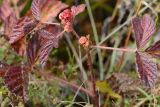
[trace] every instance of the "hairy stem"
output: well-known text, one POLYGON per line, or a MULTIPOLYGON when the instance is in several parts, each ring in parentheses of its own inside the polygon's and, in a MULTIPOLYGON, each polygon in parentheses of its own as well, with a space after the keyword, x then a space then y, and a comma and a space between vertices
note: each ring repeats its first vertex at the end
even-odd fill
POLYGON ((87 63, 88 61, 88 66, 91 73, 91 79, 93 91, 94 98, 93 99, 93 104, 94 102, 95 107, 99 107, 99 102, 98 101, 96 89, 96 83, 95 85, 96 80, 95 79, 95 75, 93 71, 92 61, 91 56, 89 49, 90 48, 86 49, 86 52, 88 57, 87 61, 88 59, 87 63))
POLYGON ((96 82, 95 75, 93 71, 93 67, 92 62, 91 54, 89 50, 89 49, 90 48, 86 49, 86 52, 88 57, 87 61, 89 70, 91 73, 91 79, 93 91, 94 98, 93 96, 93 102, 95 106, 95 107, 99 107, 99 104, 96 90, 96 82))
POLYGON ((73 29, 72 28, 72 32, 76 37, 78 40, 80 38, 76 31, 73 29))
POLYGON ((97 48, 109 50, 113 50, 127 52, 133 52, 133 53, 137 51, 137 49, 133 49, 121 48, 115 48, 111 47, 99 46, 91 46, 91 48, 97 48))
POLYGON ((58 38, 64 34, 65 32, 65 30, 62 31, 62 32, 57 35, 57 39, 58 38))

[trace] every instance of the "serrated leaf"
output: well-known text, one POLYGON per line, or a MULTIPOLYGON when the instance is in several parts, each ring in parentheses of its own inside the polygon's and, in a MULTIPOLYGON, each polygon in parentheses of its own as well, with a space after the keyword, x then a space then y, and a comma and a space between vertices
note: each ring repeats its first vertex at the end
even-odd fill
POLYGON ((72 6, 71 9, 72 13, 74 17, 79 14, 83 12, 85 9, 86 5, 85 4, 81 4, 77 6, 72 6))
POLYGON ((40 42, 41 45, 39 53, 39 57, 40 63, 43 67, 44 66, 49 54, 53 48, 53 47, 56 48, 58 47, 58 44, 59 38, 55 36, 58 36, 51 33, 47 32, 49 31, 43 30, 39 30, 38 33, 39 37, 40 35, 41 43, 40 42))
POLYGON ((52 41, 48 41, 44 44, 45 45, 41 47, 39 55, 40 64, 43 66, 44 66, 47 60, 49 54, 53 48, 54 46, 54 42, 52 41))
MULTIPOLYGON (((53 41, 58 39, 57 38, 56 36, 58 35, 48 32, 48 31, 41 29, 43 30, 39 30, 38 33, 38 35, 42 38, 53 41)), ((58 47, 56 46, 58 41, 55 41, 55 47, 58 47)))
POLYGON ((4 78, 5 85, 6 85, 10 92, 18 96, 23 97, 21 98, 25 101, 27 101, 28 97, 27 99, 27 95, 28 79, 28 72, 27 72, 20 66, 11 66, 6 72, 4 78))
POLYGON ((40 9, 41 1, 43 0, 33 0, 31 8, 33 16, 35 17, 35 19, 39 21, 40 19, 40 9))
POLYGON ((146 14, 142 17, 144 18, 139 18, 137 17, 132 20, 133 29, 135 34, 135 37, 138 49, 139 48, 143 48, 148 42, 155 31, 155 27, 153 19, 149 16, 151 15, 146 14))
POLYGON ((29 25, 27 24, 32 23, 32 20, 28 17, 25 17, 21 18, 17 21, 12 30, 12 32, 10 36, 9 37, 9 43, 13 44, 14 43, 21 39, 21 38, 25 36, 25 31, 27 30, 24 29, 26 25, 29 25))
POLYGON ((152 59, 150 55, 146 53, 138 52, 136 52, 136 61, 138 70, 139 76, 142 82, 147 86, 151 87, 155 84, 157 77, 157 67, 156 63, 151 60, 152 59))
POLYGON ((145 50, 145 51, 153 56, 153 57, 160 58, 160 41, 157 41, 156 43, 145 50))

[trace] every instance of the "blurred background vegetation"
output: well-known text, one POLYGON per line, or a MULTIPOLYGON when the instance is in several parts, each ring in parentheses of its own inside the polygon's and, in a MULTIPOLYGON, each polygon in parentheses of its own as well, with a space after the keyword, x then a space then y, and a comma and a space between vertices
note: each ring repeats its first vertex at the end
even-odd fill
MULTIPOLYGON (((55 76, 52 78, 47 78, 40 76, 35 73, 30 75, 29 90, 29 103, 25 106, 34 107, 93 107, 90 100, 87 95, 64 85, 62 81, 56 81, 62 78, 70 83, 74 83, 79 85, 85 87, 85 84, 91 84, 90 81, 85 82, 85 79, 90 78, 90 74, 88 70, 85 54, 85 50, 80 47, 75 39, 72 35, 66 33, 61 41, 58 49, 53 49, 50 55, 45 68, 46 72, 50 72, 55 76)), ((104 107, 160 107, 160 79, 157 83, 152 92, 148 91, 145 87, 143 87, 139 80, 136 72, 135 59, 134 54, 130 53, 125 53, 113 51, 104 50, 98 51, 94 49, 92 52, 93 65, 96 76, 96 80, 97 92, 99 93, 101 106, 104 107)), ((133 32, 132 34, 131 29, 131 19, 134 17, 139 4, 139 0, 61 0, 70 6, 85 3, 88 5, 86 11, 76 17, 76 19, 74 23, 74 27, 78 34, 82 36, 89 34, 93 44, 99 44, 108 46, 113 47, 121 47, 136 48, 133 32)), ((140 16, 147 13, 152 15, 156 24, 157 30, 151 42, 152 43, 160 39, 160 32, 158 28, 160 28, 160 0, 142 0, 142 5, 139 12, 140 16)), ((3 37, 0 37, 0 61, 5 62, 12 65, 18 63, 22 60, 24 60, 15 53, 3 37)), ((0 103, 1 107, 7 107, 13 104, 11 103, 16 103, 18 107, 22 107, 24 106, 21 102, 17 100, 13 102, 12 99, 16 100, 14 96, 10 96, 10 94, 4 85, 2 78, 0 81, 0 103)), ((18 8, 23 5, 23 8, 20 14, 23 16, 30 10, 32 0, 10 0, 13 2, 18 1, 16 8, 18 8)), ((0 32, 4 31, 3 30, 3 24, 1 21, 0 26, 0 32)), ((160 75, 159 71, 157 75, 160 75)))

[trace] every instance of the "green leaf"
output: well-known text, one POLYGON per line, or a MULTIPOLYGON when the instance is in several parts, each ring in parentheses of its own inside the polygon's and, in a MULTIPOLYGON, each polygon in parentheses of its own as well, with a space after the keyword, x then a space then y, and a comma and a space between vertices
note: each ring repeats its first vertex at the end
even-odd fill
POLYGON ((97 81, 96 84, 97 89, 98 88, 101 93, 105 93, 109 95, 110 97, 115 98, 121 100, 122 98, 120 95, 112 91, 112 90, 108 83, 104 81, 97 81))

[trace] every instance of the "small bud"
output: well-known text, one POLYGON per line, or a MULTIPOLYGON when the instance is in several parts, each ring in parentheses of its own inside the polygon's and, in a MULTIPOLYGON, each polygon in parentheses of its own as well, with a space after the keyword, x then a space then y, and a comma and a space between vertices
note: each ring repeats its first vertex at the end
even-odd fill
POLYGON ((80 45, 85 46, 83 47, 88 47, 90 43, 89 38, 84 36, 82 36, 78 41, 80 45))

